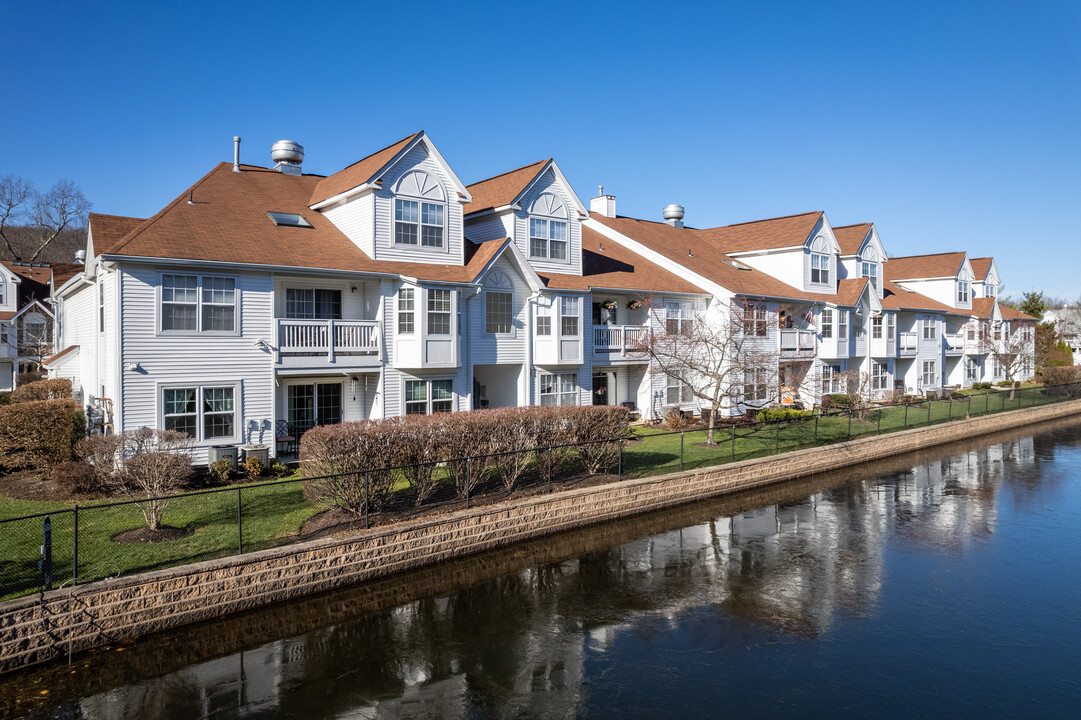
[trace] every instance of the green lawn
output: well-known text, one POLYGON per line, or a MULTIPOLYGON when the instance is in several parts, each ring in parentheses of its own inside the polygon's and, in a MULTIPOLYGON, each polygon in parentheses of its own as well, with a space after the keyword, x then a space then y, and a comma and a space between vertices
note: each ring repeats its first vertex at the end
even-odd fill
MULTIPOLYGON (((192 530, 188 536, 160 543, 117 543, 111 538, 145 524, 137 505, 95 508, 91 503, 79 506, 79 581, 84 582, 184 564, 238 553, 237 490, 241 489, 244 551, 248 551, 285 542, 300 529, 304 521, 324 509, 305 500, 299 482, 276 485, 252 486, 239 485, 219 492, 172 499, 162 516, 164 524, 192 530)), ((938 400, 919 405, 868 409, 862 419, 833 414, 809 420, 735 427, 720 425, 715 429, 715 446, 706 446, 706 429, 674 434, 662 429, 639 426, 633 429, 634 438, 625 443, 621 469, 625 477, 641 477, 769 455, 775 452, 829 444, 869 434, 882 433, 1057 401, 1038 390, 1027 388, 1010 401, 1008 390, 970 396, 963 400, 938 400)), ((42 517, 0 523, 0 600, 36 591, 40 577, 36 567, 42 537, 42 517)), ((54 560, 54 587, 71 583, 73 549, 71 504, 66 502, 37 502, 0 497, 0 519, 52 512, 54 560)), ((399 477, 394 491, 408 491, 408 485, 399 477)), ((535 479, 543 473, 539 463, 530 469, 535 479)))

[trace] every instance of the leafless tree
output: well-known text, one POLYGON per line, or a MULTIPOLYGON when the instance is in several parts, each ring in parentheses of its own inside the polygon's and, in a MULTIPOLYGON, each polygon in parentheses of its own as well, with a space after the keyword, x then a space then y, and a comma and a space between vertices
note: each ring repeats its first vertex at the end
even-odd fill
POLYGON ((53 354, 52 332, 53 320, 47 316, 43 316, 40 322, 30 322, 30 318, 25 315, 19 318, 18 322, 16 343, 17 347, 17 354, 23 366, 20 372, 42 373, 44 360, 53 354))
POLYGON ((858 370, 849 370, 843 374, 848 394, 850 409, 855 412, 859 421, 865 421, 868 411, 876 397, 876 391, 873 386, 873 379, 870 373, 858 370))
POLYGON ((38 260, 48 245, 65 230, 85 226, 91 203, 72 180, 62 179, 46 192, 39 192, 25 179, 10 174, 0 178, 0 236, 11 256, 16 260, 34 262, 38 260), (32 235, 32 245, 29 257, 23 257, 11 241, 10 230, 15 227, 28 227, 32 235))
MULTIPOLYGON (((1032 323, 1026 323, 1019 326, 1003 323, 981 324, 979 343, 980 350, 998 363, 1007 379, 1014 382, 1014 377, 1026 367, 1031 367, 1034 361, 1034 327, 1032 323)), ((1014 399, 1015 381, 1010 392, 1010 400, 1014 399)))
POLYGON ((727 401, 730 406, 745 405, 759 408, 777 400, 779 386, 777 345, 775 338, 779 317, 778 312, 768 310, 764 303, 733 303, 718 307, 711 317, 705 310, 694 313, 691 318, 673 318, 668 316, 665 307, 654 300, 651 304, 651 313, 662 330, 644 335, 634 349, 648 357, 656 368, 680 384, 680 402, 688 402, 691 395, 710 409, 707 442, 713 444, 716 413, 727 401))

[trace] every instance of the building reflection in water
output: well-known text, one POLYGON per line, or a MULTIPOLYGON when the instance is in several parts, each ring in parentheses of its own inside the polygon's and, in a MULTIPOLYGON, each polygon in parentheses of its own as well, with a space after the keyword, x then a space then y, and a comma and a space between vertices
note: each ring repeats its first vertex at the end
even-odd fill
POLYGON ((340 603, 332 624, 216 659, 200 661, 158 677, 71 698, 85 718, 140 717, 144 719, 237 716, 352 717, 485 715, 571 716, 580 705, 589 657, 607 652, 622 633, 636 633, 640 640, 686 625, 688 641, 729 645, 763 632, 810 639, 827 634, 840 616, 868 617, 875 613, 884 584, 884 558, 889 546, 956 554, 996 531, 996 497, 1006 477, 1034 478, 1027 470, 1054 449, 1040 449, 1030 436, 967 451, 873 477, 857 479, 768 506, 747 509, 562 560, 519 569, 377 611, 362 606, 349 617, 348 595, 321 601, 340 603), (705 609, 711 628, 697 628, 705 609))

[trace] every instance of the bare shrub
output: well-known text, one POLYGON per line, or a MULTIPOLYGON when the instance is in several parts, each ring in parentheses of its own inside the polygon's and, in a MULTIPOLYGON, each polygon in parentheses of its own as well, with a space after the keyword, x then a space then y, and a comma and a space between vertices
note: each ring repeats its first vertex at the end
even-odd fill
POLYGON ((627 433, 629 424, 629 411, 622 407, 599 406, 595 407, 586 406, 573 409, 568 415, 572 427, 570 442, 575 443, 579 459, 588 473, 592 475, 611 469, 617 463, 619 448, 618 438, 624 437, 627 433))
POLYGON ((664 420, 665 427, 670 430, 680 430, 687 426, 688 423, 686 418, 682 412, 676 408, 671 408, 666 414, 664 420))
POLYGON ((364 512, 366 500, 373 509, 381 509, 393 486, 393 478, 387 461, 391 454, 390 434, 379 431, 378 424, 382 421, 363 421, 316 427, 306 432, 302 438, 300 450, 300 469, 303 477, 310 478, 304 484, 304 495, 310 501, 342 509, 357 517, 364 512))
POLYGON ((72 399, 72 384, 69 379, 61 378, 39 380, 18 386, 11 394, 11 402, 16 403, 35 401, 65 399, 72 399))
POLYGON ((66 461, 53 466, 50 473, 50 479, 60 488, 73 495, 88 495, 100 493, 104 488, 98 484, 94 471, 86 461, 66 461))
POLYGON ((182 488, 192 476, 192 438, 186 434, 173 431, 140 428, 115 435, 120 441, 120 469, 114 476, 114 483, 119 490, 133 499, 145 498, 138 505, 150 530, 160 530, 162 514, 170 502, 166 496, 182 488))

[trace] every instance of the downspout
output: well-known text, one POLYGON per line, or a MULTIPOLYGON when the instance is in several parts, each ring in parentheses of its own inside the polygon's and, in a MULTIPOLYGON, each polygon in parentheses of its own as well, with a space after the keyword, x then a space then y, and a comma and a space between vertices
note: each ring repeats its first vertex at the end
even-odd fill
POLYGON ((533 405, 533 381, 535 374, 535 370, 533 362, 533 351, 534 329, 533 325, 534 307, 540 296, 539 290, 533 292, 526 300, 527 317, 526 322, 526 371, 524 381, 525 405, 533 405))
MULTIPOLYGON (((116 355, 115 360, 118 380, 117 397, 114 403, 113 424, 114 433, 124 431, 123 415, 124 403, 125 370, 122 362, 123 354, 123 333, 119 331, 122 326, 121 317, 123 303, 122 271, 118 265, 108 272, 116 276, 116 290, 114 300, 114 323, 116 339, 116 355)), ((155 390, 154 404, 156 409, 158 402, 155 390)), ((155 313, 155 323, 157 322, 155 313)))

